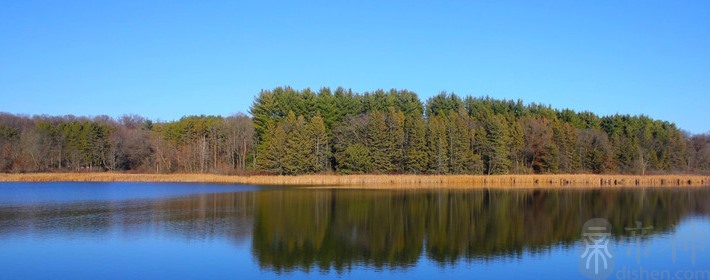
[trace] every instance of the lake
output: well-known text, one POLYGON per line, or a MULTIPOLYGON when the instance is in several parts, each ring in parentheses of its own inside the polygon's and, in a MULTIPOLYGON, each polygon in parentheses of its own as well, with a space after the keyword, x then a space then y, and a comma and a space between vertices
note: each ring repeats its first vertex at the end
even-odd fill
POLYGON ((677 188, 509 190, 484 189, 470 190, 340 190, 209 184, 143 183, 0 183, 0 279, 242 279, 265 278, 327 279, 336 278, 361 279, 443 279, 666 279, 710 279, 710 188, 677 188))

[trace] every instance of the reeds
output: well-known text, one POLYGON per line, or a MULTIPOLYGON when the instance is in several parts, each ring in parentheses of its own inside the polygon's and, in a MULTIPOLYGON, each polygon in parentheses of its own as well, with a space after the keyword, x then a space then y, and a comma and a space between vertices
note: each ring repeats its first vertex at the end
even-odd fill
POLYGON ((604 175, 572 174, 548 175, 493 175, 489 176, 479 175, 312 175, 290 176, 236 176, 205 174, 137 174, 115 173, 29 173, 27 174, 0 174, 0 182, 50 182, 59 181, 82 182, 193 182, 216 183, 231 183, 261 185, 324 186, 359 188, 432 188, 443 187, 460 188, 493 187, 585 187, 630 186, 657 187, 668 186, 710 186, 710 176, 694 175, 604 175))

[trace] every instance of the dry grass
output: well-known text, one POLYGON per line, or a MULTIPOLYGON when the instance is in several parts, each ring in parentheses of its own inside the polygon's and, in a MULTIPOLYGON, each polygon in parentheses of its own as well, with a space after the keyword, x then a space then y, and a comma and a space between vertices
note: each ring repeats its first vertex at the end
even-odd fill
POLYGON ((433 188, 440 187, 463 188, 488 187, 588 187, 622 186, 672 187, 677 186, 710 186, 710 176, 692 175, 597 175, 575 174, 545 175, 496 175, 492 176, 452 175, 313 175, 291 176, 235 176, 204 174, 136 174, 114 173, 31 173, 29 174, 0 174, 0 182, 47 182, 60 181, 83 182, 195 182, 218 183, 233 183, 263 185, 284 185, 359 188, 433 188))

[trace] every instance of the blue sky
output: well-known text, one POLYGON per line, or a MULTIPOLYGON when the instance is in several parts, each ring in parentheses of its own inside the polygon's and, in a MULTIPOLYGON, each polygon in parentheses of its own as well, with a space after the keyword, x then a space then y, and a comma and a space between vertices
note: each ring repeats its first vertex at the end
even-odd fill
POLYGON ((679 127, 694 133, 709 132, 708 111, 710 103, 710 1, 250 1, 24 1, 0 2, 0 111, 27 114, 121 115, 125 113, 139 114, 153 119, 172 120, 188 114, 229 114, 246 111, 258 91, 288 84, 296 88, 347 87, 359 92, 378 89, 401 88, 417 92, 422 100, 443 91, 466 95, 488 95, 496 98, 517 99, 603 114, 643 114, 677 123, 679 127))

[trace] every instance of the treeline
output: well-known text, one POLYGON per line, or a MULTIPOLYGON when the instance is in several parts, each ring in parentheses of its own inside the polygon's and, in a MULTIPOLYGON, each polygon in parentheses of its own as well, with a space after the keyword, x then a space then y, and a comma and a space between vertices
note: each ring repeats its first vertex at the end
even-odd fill
POLYGON ((89 171, 126 171, 163 173, 178 172, 208 172, 231 173, 248 168, 248 156, 252 153, 254 145, 254 132, 250 118, 244 115, 238 115, 229 117, 211 116, 189 116, 174 122, 155 123, 140 116, 124 116, 116 120, 106 116, 100 116, 93 118, 69 116, 56 117, 42 116, 29 117, 6 114, 0 114, 0 171, 5 172, 89 171))
POLYGON ((601 117, 589 112, 578 113, 571 110, 558 110, 538 104, 525 105, 522 101, 498 100, 490 98, 460 97, 454 94, 439 94, 422 103, 415 93, 404 90, 377 91, 360 94, 341 88, 332 91, 326 87, 315 93, 309 89, 299 91, 289 87, 260 92, 251 108, 258 144, 253 164, 260 170, 281 174, 315 173, 334 170, 341 173, 421 173, 446 174, 566 173, 632 173, 697 171, 710 169, 710 136, 706 134, 691 136, 684 133, 671 123, 651 119, 645 116, 618 115, 601 117))
POLYGON ((345 173, 483 174, 532 173, 634 173, 703 172, 710 170, 710 134, 688 135, 671 123, 642 116, 617 115, 600 117, 592 113, 561 110, 538 104, 525 104, 521 101, 501 100, 442 93, 422 102, 415 93, 405 90, 376 91, 360 94, 344 89, 296 90, 285 86, 260 92, 250 109, 251 116, 189 116, 173 122, 154 122, 139 116, 125 116, 118 119, 102 116, 92 118, 69 116, 58 117, 0 114, 0 172, 91 171, 110 170, 144 172, 236 173, 253 172, 288 175, 330 172, 345 173))

